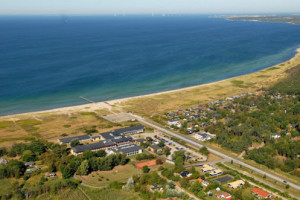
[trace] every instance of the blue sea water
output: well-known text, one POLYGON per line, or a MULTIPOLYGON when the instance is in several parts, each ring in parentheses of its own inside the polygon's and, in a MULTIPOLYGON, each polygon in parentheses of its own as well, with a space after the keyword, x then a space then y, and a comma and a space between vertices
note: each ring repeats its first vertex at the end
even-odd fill
POLYGON ((218 18, 211 18, 207 16, 189 15, 191 16, 173 16, 161 17, 139 16, 114 17, 104 16, 83 17, 75 16, 66 17, 50 16, 29 17, 19 16, 0 16, 0 115, 4 115, 32 111, 82 104, 87 103, 78 97, 83 96, 94 101, 101 101, 171 90, 215 81, 253 72, 287 60, 295 55, 295 49, 300 46, 300 26, 291 24, 236 21, 228 21, 218 18))

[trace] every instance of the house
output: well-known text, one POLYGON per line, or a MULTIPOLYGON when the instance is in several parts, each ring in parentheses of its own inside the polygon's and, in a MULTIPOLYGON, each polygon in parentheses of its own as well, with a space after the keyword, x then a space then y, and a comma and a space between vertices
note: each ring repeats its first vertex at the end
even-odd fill
POLYGON ((168 120, 168 125, 171 126, 178 126, 180 124, 178 120, 172 119, 170 120, 168 120))
POLYGON ((217 198, 227 199, 225 200, 229 200, 233 197, 231 195, 226 192, 222 192, 216 195, 217 198))
POLYGON ((296 137, 295 136, 294 141, 300 141, 300 137, 296 137))
POLYGON ((35 163, 33 162, 26 162, 25 165, 25 167, 31 167, 35 166, 35 163))
POLYGON ((281 135, 277 133, 273 133, 271 137, 275 139, 277 139, 281 137, 281 135))
POLYGON ((149 150, 154 152, 155 151, 161 150, 162 148, 156 145, 150 145, 148 148, 149 150))
POLYGON ((210 172, 214 170, 215 168, 209 165, 205 164, 204 164, 201 170, 203 173, 210 172))
POLYGON ((112 152, 115 153, 123 153, 128 156, 139 154, 143 152, 142 148, 134 144, 128 144, 124 146, 111 149, 112 152))
POLYGON ((214 169, 210 174, 210 176, 214 176, 221 175, 223 172, 219 169, 214 169))
POLYGON ((238 180, 230 183, 228 183, 228 186, 234 189, 235 189, 244 185, 245 184, 243 180, 238 180))
POLYGON ((265 191, 258 188, 253 188, 252 193, 258 196, 258 198, 263 199, 265 199, 270 198, 271 200, 272 196, 272 195, 265 191))
POLYGON ((119 129, 114 130, 113 132, 120 135, 131 135, 141 133, 145 132, 144 131, 144 127, 141 125, 135 125, 137 126, 133 126, 119 129))
POLYGON ((88 135, 79 135, 81 136, 77 136, 64 138, 59 139, 59 143, 62 144, 67 144, 71 143, 72 140, 78 139, 80 141, 78 142, 83 142, 90 141, 90 136, 88 135))
POLYGON ((46 174, 45 175, 46 178, 51 178, 56 176, 56 173, 48 173, 46 174))
POLYGON ((196 179, 202 184, 200 185, 207 187, 209 184, 209 182, 200 178, 196 179))
POLYGON ((147 142, 147 140, 143 138, 139 138, 134 140, 135 144, 141 145, 142 143, 147 142))
POLYGON ((36 167, 32 168, 26 169, 26 173, 28 174, 32 174, 32 173, 40 171, 40 168, 39 167, 36 167))
POLYGON ((190 172, 186 171, 182 171, 179 175, 181 176, 179 177, 185 178, 190 177, 192 174, 190 172))
POLYGON ((91 141, 95 142, 96 141, 100 141, 101 140, 101 136, 100 135, 96 135, 94 136, 90 136, 91 141))
POLYGON ((202 131, 201 133, 197 133, 193 135, 194 138, 198 140, 205 141, 212 139, 214 136, 205 132, 203 133, 202 131))
POLYGON ((102 149, 108 149, 117 147, 116 143, 113 142, 109 140, 105 140, 97 143, 88 144, 86 145, 82 145, 76 146, 71 148, 71 153, 74 155, 79 155, 83 153, 86 150, 94 151, 94 152, 98 151, 102 149))
POLYGON ((153 191, 163 191, 164 187, 163 189, 163 186, 157 186, 156 184, 152 184, 154 185, 151 185, 150 190, 153 191))
POLYGON ((2 158, 0 160, 0 165, 6 165, 8 162, 6 159, 2 158))

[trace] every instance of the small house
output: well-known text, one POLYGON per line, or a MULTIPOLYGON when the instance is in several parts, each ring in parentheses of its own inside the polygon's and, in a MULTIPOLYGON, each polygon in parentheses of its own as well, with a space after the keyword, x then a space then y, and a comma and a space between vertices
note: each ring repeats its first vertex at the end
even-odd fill
POLYGON ((217 198, 223 198, 227 200, 229 200, 233 197, 228 193, 226 192, 222 192, 216 195, 217 198))
POLYGON ((2 158, 0 160, 0 165, 6 165, 8 162, 6 159, 2 158))
POLYGON ((186 171, 182 171, 179 175, 181 176, 179 177, 185 178, 190 177, 192 174, 190 172, 186 171))
POLYGON ((253 188, 252 191, 252 193, 258 197, 260 199, 269 199, 267 198, 271 199, 272 197, 273 196, 269 193, 265 191, 258 188, 253 188))
POLYGON ((234 189, 237 189, 235 188, 241 187, 245 184, 243 180, 238 180, 230 183, 228 183, 228 186, 234 189))

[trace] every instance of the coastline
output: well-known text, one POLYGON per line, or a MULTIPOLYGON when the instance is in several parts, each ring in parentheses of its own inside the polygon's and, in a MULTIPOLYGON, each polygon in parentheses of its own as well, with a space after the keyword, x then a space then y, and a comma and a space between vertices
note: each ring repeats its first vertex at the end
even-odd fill
POLYGON ((30 112, 1 116, 0 115, 0 120, 19 120, 14 118, 31 117, 35 115, 54 114, 68 114, 74 112, 83 112, 87 111, 89 112, 104 109, 111 111, 112 107, 117 105, 121 105, 122 107, 126 107, 128 102, 129 106, 133 101, 144 99, 156 97, 163 95, 171 95, 177 93, 188 92, 196 89, 200 89, 208 86, 208 87, 220 84, 224 84, 236 79, 240 79, 242 80, 249 76, 261 73, 267 71, 272 68, 279 67, 280 71, 279 71, 273 76, 279 79, 279 78, 283 78, 285 70, 291 68, 297 64, 300 64, 300 48, 297 48, 296 51, 297 53, 291 59, 273 66, 251 73, 238 76, 209 83, 193 86, 172 90, 154 93, 149 94, 123 98, 100 102, 90 103, 80 105, 64 107, 46 110, 30 112))

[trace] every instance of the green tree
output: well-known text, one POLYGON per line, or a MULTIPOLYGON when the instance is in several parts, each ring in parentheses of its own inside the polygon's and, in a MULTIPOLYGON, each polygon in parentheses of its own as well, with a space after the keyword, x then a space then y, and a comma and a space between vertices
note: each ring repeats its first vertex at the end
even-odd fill
POLYGON ((147 165, 145 167, 144 165, 142 169, 143 173, 147 173, 151 170, 150 169, 147 165))
POLYGON ((97 151, 96 155, 97 153, 97 157, 105 157, 106 155, 106 154, 105 150, 101 150, 97 151))
POLYGON ((34 153, 30 150, 25 150, 22 154, 22 160, 26 162, 33 161, 37 160, 37 159, 34 153))
POLYGON ((70 142, 70 146, 73 147, 80 145, 80 141, 78 139, 74 139, 70 142))
POLYGON ((87 162, 86 160, 82 162, 79 168, 80 175, 88 175, 89 171, 89 165, 88 160, 87 162))
POLYGON ((164 143, 161 139, 157 146, 162 147, 160 148, 164 147, 164 143))
POLYGON ((94 157, 94 153, 93 152, 89 150, 85 150, 83 153, 83 157, 86 159, 90 159, 90 158, 94 157))

